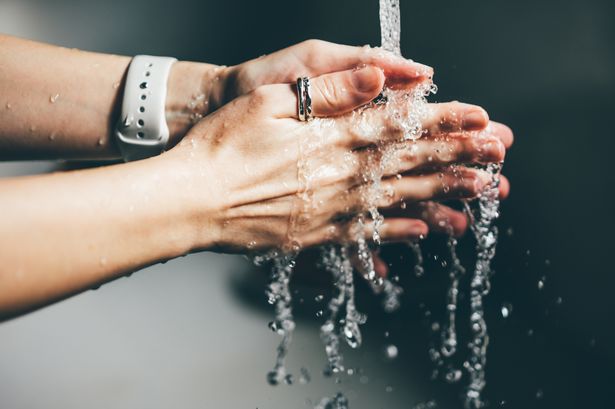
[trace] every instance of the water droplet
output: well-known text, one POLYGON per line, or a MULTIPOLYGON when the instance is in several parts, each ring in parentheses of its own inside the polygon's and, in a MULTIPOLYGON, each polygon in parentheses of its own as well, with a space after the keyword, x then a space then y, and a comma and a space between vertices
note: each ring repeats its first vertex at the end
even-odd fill
POLYGON ((103 257, 100 258, 99 261, 100 266, 105 266, 107 263, 107 258, 103 256, 103 257))
POLYGON ((308 384, 311 380, 311 376, 309 372, 305 367, 301 367, 300 370, 300 374, 299 383, 302 384, 308 384))
POLYGON ((389 385, 388 384, 385 388, 385 392, 389 393, 393 392, 393 387, 389 385))
POLYGON ((544 396, 544 394, 542 389, 538 389, 536 393, 536 399, 539 400, 543 398, 544 396))
POLYGON ((292 385, 294 381, 292 374, 287 374, 284 378, 284 382, 288 385, 292 385))
POLYGON ((538 281, 537 286, 539 290, 543 290, 541 289, 545 288, 545 284, 547 280, 547 278, 546 276, 542 276, 538 281))
POLYGON ((281 328, 280 327, 275 321, 270 321, 268 324, 269 329, 272 331, 277 333, 281 328))
POLYGON ((322 310, 318 310, 315 315, 319 318, 323 316, 323 314, 324 314, 322 310))
POLYGON ((507 318, 512 314, 513 308, 512 304, 508 303, 504 303, 501 308, 501 314, 503 318, 507 318))
POLYGON ((279 375, 277 371, 269 371, 267 375, 267 381, 270 385, 275 386, 279 384, 279 375))
POLYGON ((345 339, 348 345, 352 348, 357 348, 361 345, 362 339, 360 331, 356 322, 347 322, 345 326, 343 331, 345 339))
POLYGON ((102 137, 98 139, 97 142, 97 146, 103 146, 105 141, 104 142, 104 137, 103 139, 102 137))
POLYGON ((316 296, 315 296, 314 300, 317 302, 322 302, 324 299, 324 295, 320 294, 316 296))
POLYGON ((386 357, 390 360, 397 358, 398 354, 398 349, 395 345, 391 344, 385 347, 385 353, 386 357))
POLYGON ((556 298, 555 303, 557 305, 562 305, 563 301, 563 298, 560 296, 556 298))
POLYGON ((57 133, 53 132, 49 135, 48 139, 51 141, 54 141, 56 138, 56 134, 57 133))
POLYGON ((60 95, 61 94, 54 94, 49 97, 49 102, 53 104, 54 103, 59 99, 60 95))
POLYGON ((11 110, 12 109, 12 105, 10 103, 6 103, 5 107, 6 107, 7 110, 11 110))
POLYGON ((451 383, 455 383, 459 381, 462 377, 462 371, 458 369, 456 369, 450 368, 445 375, 445 378, 446 382, 451 383))

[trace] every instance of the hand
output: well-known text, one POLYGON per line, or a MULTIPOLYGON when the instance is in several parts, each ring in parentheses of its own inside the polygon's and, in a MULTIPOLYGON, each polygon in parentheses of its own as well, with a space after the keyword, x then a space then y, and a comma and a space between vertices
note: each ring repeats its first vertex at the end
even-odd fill
POLYGON ((291 47, 230 67, 183 61, 175 64, 170 72, 166 109, 170 135, 169 147, 174 146, 199 119, 213 112, 239 96, 247 94, 262 85, 286 83, 294 83, 299 76, 315 77, 324 74, 351 69, 367 64, 379 67, 384 71, 387 86, 395 88, 407 87, 430 78, 434 72, 430 67, 410 61, 380 49, 348 46, 317 40, 308 40, 291 47))
MULTIPOLYGON (((326 138, 320 128, 323 122, 302 123, 296 120, 296 97, 294 89, 287 84, 262 85, 248 94, 234 100, 196 125, 178 146, 164 155, 167 159, 175 162, 178 172, 183 170, 191 187, 191 194, 186 203, 197 219, 199 231, 195 247, 237 252, 282 247, 292 242, 307 247, 330 241, 352 240, 349 228, 338 220, 366 211, 362 193, 365 183, 358 175, 368 154, 366 149, 373 141, 353 131, 353 122, 349 116, 328 120, 326 138), (307 163, 310 168, 307 202, 297 198, 305 195, 306 187, 298 174, 307 163), (302 151, 309 147, 309 157, 305 162, 302 151), (288 221, 297 216, 297 208, 301 217, 292 224, 288 221)), ((424 120, 423 127, 429 130, 428 135, 414 144, 418 147, 411 156, 401 157, 398 166, 388 169, 384 183, 391 192, 381 204, 383 208, 394 208, 402 201, 408 202, 476 196, 489 180, 489 174, 461 166, 453 173, 448 165, 481 162, 500 162, 505 152, 502 131, 498 126, 490 136, 477 133, 488 125, 487 115, 478 107, 460 104, 446 106, 434 107, 424 120), (435 152, 442 142, 438 137, 447 134, 453 148, 447 155, 433 156, 430 161, 428 152, 435 152), (476 112, 480 113, 478 122, 458 120, 476 112), (401 173, 406 176, 398 179, 393 176, 401 173)), ((372 100, 382 90, 385 80, 382 70, 371 65, 358 70, 351 70, 319 76, 313 79, 313 108, 316 116, 333 116, 348 113, 372 100)), ((427 233, 427 226, 422 221, 392 218, 382 226, 381 235, 384 240, 412 240, 427 233)), ((384 122, 390 135, 398 131, 393 125, 384 122)), ((384 116, 382 110, 373 109, 374 115, 384 116)))
POLYGON ((348 46, 311 39, 265 56, 260 57, 225 69, 222 83, 225 91, 218 93, 224 97, 219 103, 224 104, 237 97, 248 93, 262 85, 282 83, 294 83, 298 77, 303 76, 313 77, 325 74, 352 69, 367 64, 381 68, 385 75, 385 82, 388 87, 395 88, 406 88, 433 76, 433 68, 409 60, 378 48, 348 46))

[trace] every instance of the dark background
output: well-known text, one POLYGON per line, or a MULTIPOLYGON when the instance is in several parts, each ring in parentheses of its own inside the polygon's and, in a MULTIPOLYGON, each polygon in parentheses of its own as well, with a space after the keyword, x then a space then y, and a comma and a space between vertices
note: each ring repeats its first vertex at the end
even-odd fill
MULTIPOLYGON (((502 206, 501 238, 495 263, 497 272, 486 307, 491 336, 486 394, 494 408, 613 408, 611 388, 615 379, 614 276, 612 266, 614 221, 612 204, 615 102, 615 3, 611 1, 502 1, 498 0, 440 1, 402 1, 402 51, 405 56, 435 67, 435 80, 440 90, 432 101, 460 100, 483 105, 494 119, 508 124, 515 132, 515 144, 507 156, 504 172, 512 182, 512 195, 502 206), (513 305, 512 315, 504 320, 499 312, 504 302, 513 305), (541 276, 547 276, 543 291, 536 284, 541 276)), ((378 1, 374 0, 252 1, 87 1, 27 2, 31 27, 6 27, 2 31, 31 33, 30 38, 45 41, 36 33, 54 32, 54 42, 73 47, 132 55, 148 53, 232 65, 312 37, 352 45, 379 44, 378 1)), ((424 279, 402 278, 407 292, 404 310, 389 317, 379 313, 365 294, 360 294, 360 306, 371 313, 367 331, 370 335, 391 331, 391 340, 406 351, 394 365, 423 368, 425 388, 431 388, 441 407, 460 407, 457 387, 429 381, 430 365, 426 352, 430 334, 423 310, 430 309, 435 320, 443 313, 446 279, 430 256, 427 273, 424 279)), ((412 267, 404 249, 394 248, 386 253, 395 270, 402 274, 412 267)), ((425 255, 442 254, 442 238, 432 238, 425 244, 425 255)), ((471 262, 471 239, 462 244, 464 260, 471 262)), ((19 2, 1 2, 6 11, 19 2)))

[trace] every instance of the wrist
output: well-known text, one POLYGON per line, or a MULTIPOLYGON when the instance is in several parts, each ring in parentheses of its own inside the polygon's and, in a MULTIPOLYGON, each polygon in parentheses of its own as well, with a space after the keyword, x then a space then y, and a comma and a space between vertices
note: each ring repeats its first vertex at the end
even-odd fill
POLYGON ((199 250, 213 249, 218 241, 220 224, 218 220, 220 206, 215 199, 220 196, 214 190, 215 186, 210 183, 216 179, 207 165, 193 157, 189 151, 180 146, 159 156, 148 159, 142 163, 149 168, 149 172, 156 175, 160 175, 158 186, 165 186, 158 189, 158 199, 161 204, 160 209, 160 216, 170 228, 174 235, 183 237, 182 243, 185 248, 184 253, 199 250))
POLYGON ((223 105, 227 78, 227 67, 195 62, 179 61, 172 66, 169 76, 167 96, 165 106, 165 113, 170 135, 168 149, 176 145, 192 126, 204 116, 214 111, 223 105))

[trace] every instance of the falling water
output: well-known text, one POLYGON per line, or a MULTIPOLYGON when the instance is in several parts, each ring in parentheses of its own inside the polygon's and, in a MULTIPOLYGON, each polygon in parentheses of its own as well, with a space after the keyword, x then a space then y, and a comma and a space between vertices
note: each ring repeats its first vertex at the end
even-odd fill
MULTIPOLYGON (((358 270, 377 294, 382 293, 384 309, 389 312, 397 310, 402 289, 391 281, 376 274, 370 248, 365 234, 366 216, 360 215, 353 220, 353 241, 339 245, 329 245, 321 247, 321 264, 333 277, 333 294, 327 305, 326 320, 320 329, 320 336, 324 344, 327 360, 324 374, 328 376, 344 372, 343 358, 340 349, 343 342, 352 348, 360 347, 362 339, 360 326, 366 322, 367 317, 356 309, 354 295, 354 268, 358 270)), ((437 89, 433 83, 418 86, 411 92, 385 89, 381 101, 373 103, 350 114, 357 132, 372 136, 375 141, 385 141, 383 130, 375 125, 377 117, 383 115, 402 132, 402 138, 396 143, 378 142, 361 173, 366 186, 363 199, 373 227, 373 243, 380 244, 379 226, 384 222, 375 204, 388 192, 383 192, 381 182, 386 166, 398 149, 409 149, 408 144, 422 136, 421 122, 428 109, 425 97, 437 89)), ((494 177, 491 185, 475 203, 465 203, 466 211, 471 218, 471 227, 477 242, 477 259, 471 283, 471 313, 472 337, 469 357, 464 364, 469 376, 465 405, 466 409, 475 409, 485 407, 481 394, 485 384, 485 369, 488 338, 482 298, 489 292, 490 264, 495 252, 497 231, 494 225, 499 205, 497 198, 499 165, 487 167, 494 177)), ((294 328, 289 285, 299 247, 294 244, 289 252, 275 251, 267 255, 256 257, 254 262, 273 261, 272 277, 268 290, 269 303, 275 306, 275 319, 269 325, 272 330, 283 337, 277 350, 275 366, 267 377, 270 384, 292 383, 293 379, 284 364, 294 328)), ((439 368, 457 351, 456 317, 460 279, 465 271, 457 255, 457 242, 451 231, 447 242, 450 254, 449 275, 450 283, 447 295, 447 317, 445 325, 433 327, 435 331, 441 331, 441 347, 430 349, 430 355, 439 368)), ((382 49, 400 55, 400 15, 399 0, 380 0, 380 14, 382 49)), ((309 182, 311 169, 308 161, 317 145, 301 141, 300 145, 301 157, 297 167, 303 191, 298 195, 304 209, 313 206, 309 182)), ((347 409, 349 400, 339 393, 331 398, 322 398, 316 409, 347 409)), ((416 258, 415 275, 421 276, 424 272, 421 248, 418 242, 407 243, 416 258)), ((316 139, 327 137, 327 119, 317 119, 305 126, 312 126, 316 139)), ((458 382, 462 372, 449 364, 443 378, 450 382, 458 382)), ((289 231, 294 228, 296 215, 291 218, 289 231)))
POLYGON ((379 14, 381 30, 381 47, 385 50, 393 52, 398 55, 401 55, 400 43, 401 25, 399 0, 380 0, 379 14))
MULTIPOLYGON (((448 273, 449 279, 449 286, 447 294, 446 315, 446 321, 444 325, 441 329, 440 337, 441 345, 438 353, 431 352, 431 356, 436 358, 435 362, 438 367, 444 366, 445 360, 450 358, 456 353, 458 343, 456 325, 456 314, 458 305, 459 287, 459 283, 461 276, 465 273, 465 269, 462 264, 457 254, 457 240, 454 236, 450 222, 446 221, 447 225, 448 233, 447 245, 450 258, 448 263, 449 267, 448 273)), ((461 379, 461 372, 449 363, 444 375, 444 379, 450 383, 455 383, 461 379)))
POLYGON ((477 409, 485 407, 485 403, 481 395, 486 383, 485 374, 486 356, 489 339, 486 322, 484 314, 483 299, 490 291, 490 279, 493 272, 491 268, 491 261, 495 255, 498 229, 495 225, 495 221, 499 215, 499 176, 501 168, 501 164, 491 164, 486 167, 492 176, 491 182, 488 187, 473 204, 465 202, 465 208, 471 222, 471 229, 477 242, 476 246, 477 256, 474 272, 471 282, 471 314, 470 318, 472 333, 472 338, 469 345, 470 349, 470 356, 464 363, 470 379, 465 398, 465 409, 477 409))
POLYGON ((340 334, 342 334, 347 344, 352 348, 358 348, 363 340, 358 326, 366 322, 366 316, 357 311, 354 302, 354 292, 353 269, 349 256, 349 245, 338 246, 330 245, 322 248, 322 263, 324 268, 332 274, 334 282, 334 293, 328 305, 329 314, 327 320, 321 327, 320 332, 321 338, 325 346, 325 351, 328 359, 327 366, 324 372, 327 376, 340 373, 344 370, 342 355, 339 350, 340 344, 340 334), (342 307, 345 311, 345 317, 343 321, 343 327, 340 327, 339 312, 342 307))
POLYGON ((295 264, 294 257, 289 255, 283 255, 273 259, 272 279, 267 292, 269 303, 275 306, 275 320, 269 323, 270 329, 282 336, 282 340, 277 348, 277 353, 275 365, 272 371, 267 374, 267 380, 272 385, 276 385, 283 381, 288 384, 292 384, 292 375, 286 372, 284 363, 292 337, 292 333, 295 327, 295 323, 293 319, 291 304, 291 294, 289 285, 292 272, 295 264))

